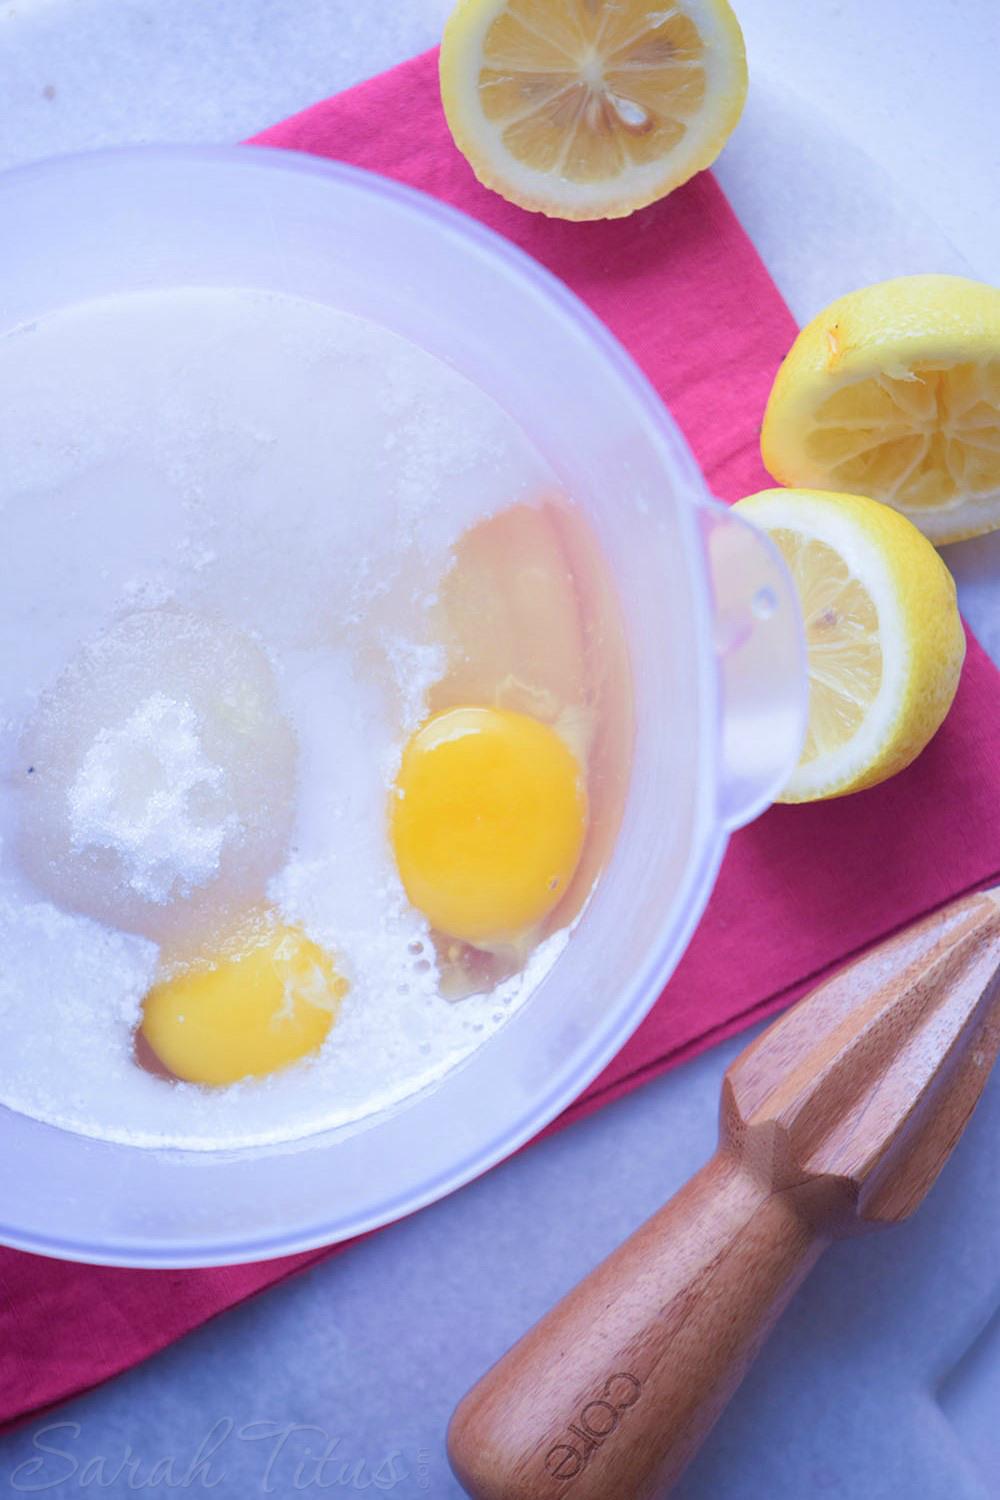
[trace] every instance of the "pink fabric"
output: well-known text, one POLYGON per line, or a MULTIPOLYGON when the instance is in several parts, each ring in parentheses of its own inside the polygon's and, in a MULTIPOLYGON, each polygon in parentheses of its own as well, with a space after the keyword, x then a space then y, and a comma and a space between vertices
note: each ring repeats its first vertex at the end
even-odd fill
MULTIPOLYGON (((956 704, 940 734, 912 768, 880 788, 832 804, 774 809, 733 838, 711 904, 667 992, 619 1057, 556 1125, 577 1117, 788 1002, 853 953, 947 899, 999 877, 1000 850, 1000 680, 973 638, 956 704)), ((673 410, 715 492, 730 500, 768 483, 757 452, 759 423, 773 375, 796 331, 790 315, 712 178, 704 173, 667 200, 626 221, 571 226, 524 213, 481 188, 451 142, 439 106, 435 55, 430 53, 264 132, 257 142, 344 159, 411 183, 470 213, 531 252, 582 296, 630 350, 673 410)), ((0 1431, 122 1371, 219 1312, 332 1253, 322 1250, 258 1265, 176 1273, 91 1268, 0 1250, 0 1431)))

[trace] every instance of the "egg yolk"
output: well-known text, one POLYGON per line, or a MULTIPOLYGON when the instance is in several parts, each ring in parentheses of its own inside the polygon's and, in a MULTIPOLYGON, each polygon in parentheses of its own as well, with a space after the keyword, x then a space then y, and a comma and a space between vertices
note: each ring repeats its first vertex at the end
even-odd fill
POLYGON ((563 898, 579 860, 586 830, 587 796, 576 758, 558 734, 544 723, 515 711, 466 706, 445 711, 430 718, 406 744, 391 803, 391 836, 399 871, 409 899, 440 932, 484 948, 513 941, 544 918, 563 898))
POLYGON ((208 1085, 227 1085, 244 1078, 268 1075, 316 1051, 328 1035, 348 985, 337 973, 328 954, 293 927, 272 924, 239 939, 211 958, 199 959, 155 986, 145 998, 141 1033, 160 1062, 180 1079, 208 1085))

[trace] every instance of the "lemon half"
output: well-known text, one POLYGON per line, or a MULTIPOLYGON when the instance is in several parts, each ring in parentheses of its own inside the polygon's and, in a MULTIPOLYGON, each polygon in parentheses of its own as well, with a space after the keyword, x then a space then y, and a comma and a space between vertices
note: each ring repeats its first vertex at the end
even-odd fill
POLYGON ((460 0, 445 28, 440 55, 441 97, 451 133, 481 182, 522 207, 556 217, 581 220, 624 216, 670 192, 715 159, 738 120, 746 97, 747 73, 742 32, 726 0, 682 0, 665 6, 662 0, 460 0))
POLYGON ((765 415, 760 446, 768 471, 785 484, 855 491, 896 507, 938 545, 1000 527, 1000 289, 956 276, 925 275, 899 278, 856 291, 835 302, 801 331, 777 375, 765 415))
POLYGON ((735 509, 771 536, 791 570, 805 620, 810 693, 807 734, 800 762, 779 801, 796 802, 832 797, 876 785, 912 762, 940 727, 957 690, 966 644, 952 577, 933 547, 909 521, 885 505, 861 496, 774 488, 739 501, 735 509))

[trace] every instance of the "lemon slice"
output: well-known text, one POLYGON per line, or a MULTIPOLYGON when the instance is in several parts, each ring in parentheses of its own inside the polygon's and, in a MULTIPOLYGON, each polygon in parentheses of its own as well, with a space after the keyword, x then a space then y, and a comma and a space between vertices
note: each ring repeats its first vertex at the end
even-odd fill
POLYGON ((898 772, 914 760, 939 728, 955 695, 966 650, 952 576, 930 543, 904 518, 885 505, 860 496, 804 490, 766 490, 738 502, 736 509, 771 536, 790 568, 805 619, 810 693, 807 733, 800 763, 779 801, 797 802, 831 797, 873 786, 898 772))
POLYGON ((859 290, 839 299, 802 330, 780 369, 768 403, 762 431, 762 454, 770 473, 786 484, 856 491, 894 506, 938 545, 1000 527, 1000 290, 959 276, 927 275, 901 278, 859 290))
POLYGON ((556 217, 581 220, 623 216, 667 194, 715 159, 740 117, 748 87, 742 31, 725 0, 509 0, 460 0, 445 28, 439 59, 442 99, 451 133, 481 182, 522 207, 556 217))

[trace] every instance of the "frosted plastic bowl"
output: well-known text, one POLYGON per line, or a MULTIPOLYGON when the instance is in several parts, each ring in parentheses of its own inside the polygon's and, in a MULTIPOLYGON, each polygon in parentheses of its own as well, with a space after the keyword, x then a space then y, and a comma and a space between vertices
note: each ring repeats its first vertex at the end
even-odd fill
POLYGON ((264 288, 314 299, 371 318, 443 357, 492 395, 530 433, 589 520, 620 590, 634 677, 636 732, 629 796, 616 850, 589 908, 562 957, 526 1006, 435 1089, 355 1129, 326 1132, 286 1147, 212 1153, 141 1149, 90 1140, 0 1108, 0 1240, 28 1250, 77 1260, 150 1266, 193 1266, 278 1256, 356 1235, 436 1200, 511 1153, 555 1116, 597 1075, 645 1016, 678 960, 707 900, 729 832, 766 806, 798 757, 805 707, 804 647, 789 578, 769 543, 714 502, 666 409, 620 345, 561 283, 492 232, 420 194, 366 173, 291 153, 243 148, 131 148, 39 163, 0 176, 0 330, 86 297, 187 283, 264 288))

